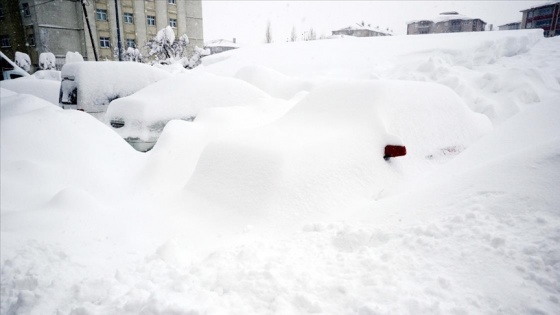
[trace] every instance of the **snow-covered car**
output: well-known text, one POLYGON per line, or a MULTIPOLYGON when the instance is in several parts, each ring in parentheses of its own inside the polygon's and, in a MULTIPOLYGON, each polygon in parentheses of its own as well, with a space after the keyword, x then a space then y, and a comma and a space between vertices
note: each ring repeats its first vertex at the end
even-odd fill
POLYGON ((168 79, 157 82, 127 97, 120 98, 111 102, 105 115, 105 119, 115 131, 119 134, 138 151, 148 151, 154 146, 165 125, 171 120, 178 119, 192 122, 202 110, 217 107, 255 105, 271 98, 267 93, 242 80, 198 72, 180 74, 168 79))
POLYGON ((59 100, 60 105, 65 109, 75 109, 84 111, 90 113, 98 113, 105 112, 110 102, 118 98, 130 95, 143 88, 153 83, 171 76, 169 73, 161 69, 144 64, 132 62, 92 62, 78 62, 65 64, 61 71, 62 80, 60 89, 59 100))

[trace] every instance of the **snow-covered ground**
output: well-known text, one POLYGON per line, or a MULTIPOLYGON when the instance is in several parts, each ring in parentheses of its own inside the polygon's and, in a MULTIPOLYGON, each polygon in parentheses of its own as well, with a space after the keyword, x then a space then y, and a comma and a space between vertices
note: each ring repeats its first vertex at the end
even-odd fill
MULTIPOLYGON (((1 168, 1 314, 544 314, 560 314, 560 42, 560 38, 543 38, 540 29, 478 33, 338 39, 266 45, 209 56, 193 72, 201 72, 201 89, 213 101, 211 78, 217 75, 247 82, 263 92, 262 102, 213 107, 200 111, 194 122, 174 120, 167 124, 156 146, 148 154, 135 151, 108 126, 84 112, 64 110, 46 101, 40 90, 53 87, 28 87, 33 79, 19 79, 7 86, 2 82, 0 140, 1 168), (382 157, 385 144, 406 144, 408 155, 385 162, 382 157)), ((173 93, 163 86, 158 93, 173 93)))

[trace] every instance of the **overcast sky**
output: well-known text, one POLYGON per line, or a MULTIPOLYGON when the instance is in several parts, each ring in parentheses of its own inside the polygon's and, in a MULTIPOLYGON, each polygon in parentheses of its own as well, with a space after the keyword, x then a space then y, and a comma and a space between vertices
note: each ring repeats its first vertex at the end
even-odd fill
POLYGON ((406 35, 406 23, 412 20, 429 19, 444 11, 456 11, 464 15, 475 18, 480 18, 488 24, 496 26, 521 20, 521 10, 547 2, 548 1, 434 1, 286 1, 260 0, 232 1, 202 0, 205 41, 216 39, 229 39, 236 38, 241 45, 250 45, 263 43, 267 21, 271 22, 274 42, 285 42, 290 36, 293 26, 299 35, 313 27, 318 36, 325 35, 331 35, 331 31, 353 25, 361 21, 384 29, 388 28, 393 30, 395 35, 406 35))

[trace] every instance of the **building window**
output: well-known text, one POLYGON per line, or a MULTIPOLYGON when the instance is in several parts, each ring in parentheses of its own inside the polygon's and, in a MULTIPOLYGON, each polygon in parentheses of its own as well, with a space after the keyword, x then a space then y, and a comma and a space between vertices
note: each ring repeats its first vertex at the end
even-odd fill
POLYGON ((97 20, 103 21, 107 21, 107 10, 100 9, 96 9, 96 16, 97 20))
POLYGON ((0 35, 0 47, 4 48, 11 47, 10 40, 10 39, 9 35, 0 35))
POLYGON ((174 5, 176 4, 176 0, 168 0, 168 3, 174 5))
POLYGON ((110 41, 109 37, 100 37, 100 47, 103 48, 109 48, 110 46, 110 41))
POLYGON ((531 29, 532 27, 532 22, 528 22, 526 26, 527 29, 531 29))
POLYGON ((528 18, 532 18, 533 16, 533 11, 529 11, 528 14, 528 18))
POLYGON ((172 28, 176 28, 177 26, 177 19, 174 19, 170 18, 169 20, 169 24, 172 28))
POLYGON ((543 8, 538 10, 536 13, 537 16, 540 16, 549 15, 553 13, 553 8, 551 7, 546 7, 548 8, 543 8))
POLYGON ((124 23, 131 24, 135 23, 134 22, 133 14, 131 13, 124 13, 124 23))
POLYGON ((543 27, 550 26, 552 21, 551 19, 546 19, 544 20, 540 20, 535 22, 535 26, 538 27, 543 27))
POLYGON ((24 16, 26 17, 30 17, 31 15, 30 8, 28 3, 23 3, 22 6, 22 11, 24 16))
POLYGON ((29 46, 34 46, 36 45, 35 41, 35 37, 33 33, 27 35, 27 42, 29 46))
POLYGON ((136 48, 136 44, 134 39, 126 39, 126 44, 127 48, 129 47, 136 48))
POLYGON ((147 18, 147 22, 148 26, 155 26, 156 24, 155 16, 149 16, 148 14, 147 18))
POLYGON ((4 5, 0 4, 0 18, 3 18, 4 17, 4 13, 3 6, 4 5))

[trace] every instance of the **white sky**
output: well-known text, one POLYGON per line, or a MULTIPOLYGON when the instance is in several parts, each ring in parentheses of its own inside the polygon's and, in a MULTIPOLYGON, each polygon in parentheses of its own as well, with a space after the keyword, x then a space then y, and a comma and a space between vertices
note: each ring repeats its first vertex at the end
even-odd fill
POLYGON ((318 35, 332 35, 331 31, 349 26, 362 21, 373 26, 392 29, 395 35, 405 35, 407 21, 432 18, 445 11, 456 11, 464 15, 475 18, 480 18, 488 24, 493 24, 495 29, 499 25, 521 20, 521 10, 547 2, 548 1, 434 1, 274 1, 270 0, 258 1, 254 0, 239 1, 202 0, 205 41, 217 39, 229 39, 236 38, 238 43, 242 45, 263 43, 267 20, 271 22, 274 42, 283 42, 289 39, 293 25, 299 35, 313 27, 318 35))

